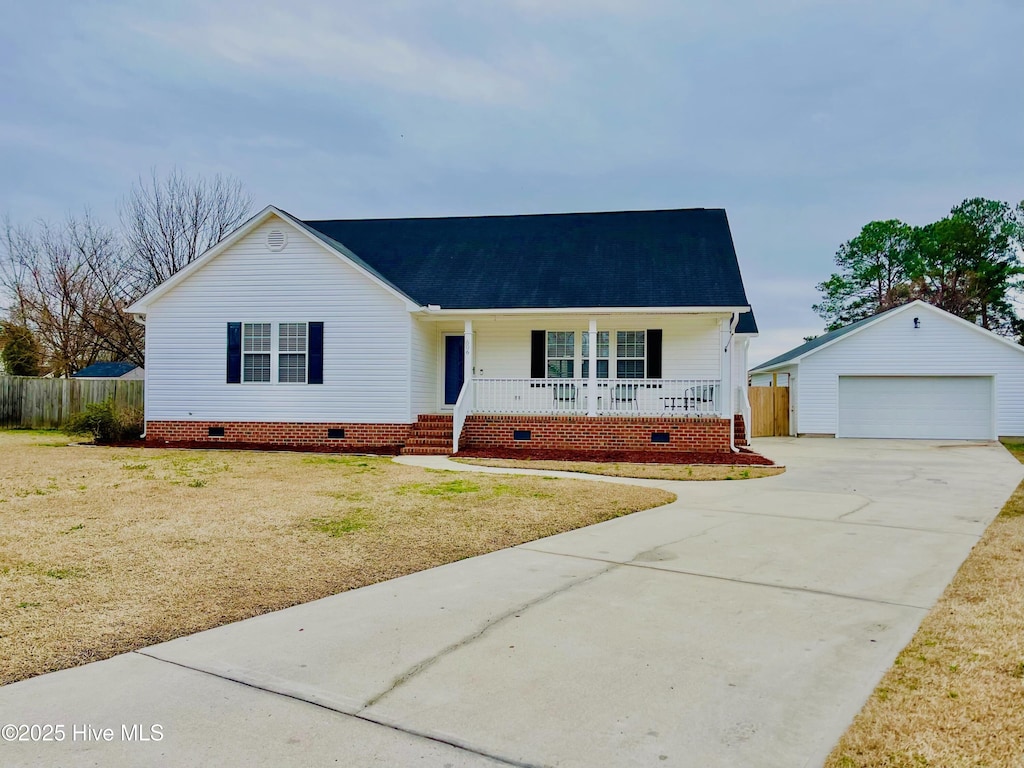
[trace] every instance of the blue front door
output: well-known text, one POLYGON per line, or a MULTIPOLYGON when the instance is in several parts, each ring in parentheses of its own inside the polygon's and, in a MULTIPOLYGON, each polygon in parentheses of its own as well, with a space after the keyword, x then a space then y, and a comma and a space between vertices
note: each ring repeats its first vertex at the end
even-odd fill
POLYGON ((445 336, 445 362, 444 405, 455 405, 463 385, 465 373, 465 338, 461 336, 445 336))

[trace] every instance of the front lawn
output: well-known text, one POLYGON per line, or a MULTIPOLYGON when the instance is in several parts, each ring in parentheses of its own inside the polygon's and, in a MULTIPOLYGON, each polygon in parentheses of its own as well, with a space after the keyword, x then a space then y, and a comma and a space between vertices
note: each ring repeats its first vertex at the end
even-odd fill
POLYGON ((575 480, 431 471, 393 463, 389 458, 343 455, 218 451, 187 451, 70 446, 60 433, 0 431, 0 684, 91 661, 281 608, 667 503, 675 497, 661 490, 575 480))
MULTIPOLYGON (((972 551, 943 595, 924 620, 912 641, 901 653, 827 761, 826 768, 992 768, 1024 765, 1024 486, 1022 482, 972 551)), ((1024 461, 1024 444, 1006 445, 1019 460, 1024 461)))

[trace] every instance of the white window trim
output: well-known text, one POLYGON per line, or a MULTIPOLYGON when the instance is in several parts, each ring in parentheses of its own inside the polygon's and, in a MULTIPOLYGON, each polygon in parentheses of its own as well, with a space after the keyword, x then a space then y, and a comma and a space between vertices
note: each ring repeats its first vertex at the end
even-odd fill
MULTIPOLYGON (((609 330, 601 329, 597 331, 598 340, 601 334, 608 334, 608 339, 607 348, 608 354, 604 356, 600 356, 601 346, 600 340, 598 341, 597 348, 598 355, 596 357, 597 362, 608 361, 607 377, 603 377, 597 376, 600 381, 612 380, 614 371, 612 350, 613 346, 612 340, 615 331, 609 330)), ((589 354, 583 352, 583 344, 581 341, 580 350, 580 364, 579 369, 581 373, 581 378, 589 379, 589 370, 587 375, 583 375, 584 367, 584 363, 589 362, 589 354)), ((585 340, 589 338, 589 330, 583 332, 585 340)), ((589 340, 586 345, 589 347, 589 340)))
POLYGON ((638 378, 646 379, 648 371, 648 340, 646 334, 646 329, 636 329, 624 328, 615 330, 615 339, 613 343, 610 343, 610 354, 614 348, 614 379, 625 381, 633 380, 633 377, 627 377, 620 379, 618 375, 618 362, 623 361, 632 361, 641 360, 643 363, 643 376, 638 378), (619 357, 618 352, 618 333, 643 333, 644 353, 642 357, 619 357))
MULTIPOLYGON (((646 335, 647 328, 616 328, 612 329, 599 329, 598 333, 609 333, 608 357, 598 357, 597 360, 608 360, 608 379, 601 378, 600 381, 629 381, 634 379, 627 378, 619 379, 618 374, 618 361, 623 360, 643 360, 644 378, 648 377, 648 364, 649 342, 646 335), (644 356, 640 358, 618 357, 617 334, 621 332, 644 333, 644 356)), ((580 371, 580 378, 590 378, 582 376, 583 367, 582 363, 589 358, 583 354, 583 342, 579 346, 574 346, 574 370, 580 371)), ((578 335, 587 334, 588 330, 581 331, 575 331, 578 335)), ((567 358, 551 358, 545 357, 545 364, 550 359, 569 359, 567 358)))
POLYGON ((283 321, 276 324, 272 345, 276 347, 274 359, 272 363, 272 379, 275 384, 286 385, 308 385, 309 373, 309 323, 305 321, 283 321), (292 354, 302 354, 304 358, 303 380, 294 382, 280 382, 280 359, 282 355, 290 355, 292 354), (304 340, 304 350, 299 352, 280 350, 280 330, 282 325, 302 325, 305 331, 304 340))
POLYGON ((274 379, 274 356, 273 352, 274 342, 274 323, 264 320, 258 320, 254 321, 243 321, 241 325, 241 337, 240 341, 241 347, 241 374, 240 378, 242 384, 255 385, 265 385, 272 384, 274 379), (245 347, 246 339, 246 328, 257 325, 268 325, 270 328, 270 349, 256 352, 250 351, 246 351, 245 347), (258 381, 246 380, 245 376, 246 372, 246 361, 247 357, 257 355, 270 355, 270 375, 268 381, 258 381))
POLYGON ((566 378, 576 378, 576 372, 582 369, 578 363, 578 347, 575 342, 579 331, 572 329, 567 330, 549 330, 545 331, 545 378, 553 379, 566 378), (554 356, 549 355, 550 347, 549 335, 553 333, 573 334, 572 349, 572 353, 567 356, 554 356), (561 362, 568 361, 572 362, 573 368, 573 375, 569 377, 554 377, 550 375, 550 366, 551 362, 561 362))
POLYGON ((310 361, 309 342, 309 321, 279 321, 255 320, 241 322, 241 366, 240 377, 242 385, 265 386, 306 386, 309 382, 309 365, 310 361), (280 371, 280 358, 281 354, 303 354, 305 358, 304 380, 297 382, 285 382, 279 381, 280 371), (295 325, 300 324, 305 327, 305 351, 300 353, 280 350, 280 326, 285 325, 295 325), (245 328, 254 325, 270 325, 270 351, 245 352, 245 328), (245 363, 247 355, 266 355, 270 354, 270 377, 268 381, 246 381, 245 376, 245 363))
MULTIPOLYGON (((643 364, 643 378, 647 378, 648 369, 649 341, 646 328, 628 328, 599 329, 598 333, 609 333, 608 357, 598 357, 597 360, 608 360, 608 379, 601 378, 600 381, 631 381, 635 378, 618 378, 618 361, 641 360, 643 364), (644 355, 640 357, 618 357, 618 336, 619 332, 644 334, 644 355)), ((577 345, 575 341, 576 337, 585 338, 589 330, 569 329, 553 329, 545 331, 545 378, 555 378, 550 376, 549 362, 554 361, 573 360, 574 378, 590 378, 582 376, 583 362, 590 358, 583 354, 583 342, 577 345), (574 333, 573 352, 572 357, 552 357, 548 355, 548 333, 574 333)))

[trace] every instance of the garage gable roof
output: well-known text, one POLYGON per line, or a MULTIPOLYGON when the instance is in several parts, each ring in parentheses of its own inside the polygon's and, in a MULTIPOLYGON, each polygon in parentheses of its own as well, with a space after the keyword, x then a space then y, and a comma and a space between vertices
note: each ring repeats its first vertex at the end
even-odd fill
POLYGON ((982 334, 989 338, 1008 345, 1023 353, 1024 347, 1014 342, 944 310, 921 300, 916 300, 907 304, 887 310, 825 334, 794 348, 751 369, 750 373, 765 372, 796 363, 808 356, 835 343, 841 339, 861 331, 888 317, 908 311, 912 308, 938 313, 982 334))
POLYGON ((876 322, 883 317, 903 307, 888 310, 858 321, 815 338, 759 365, 751 370, 752 373, 775 368, 794 362, 822 347, 829 345, 840 338, 876 322))

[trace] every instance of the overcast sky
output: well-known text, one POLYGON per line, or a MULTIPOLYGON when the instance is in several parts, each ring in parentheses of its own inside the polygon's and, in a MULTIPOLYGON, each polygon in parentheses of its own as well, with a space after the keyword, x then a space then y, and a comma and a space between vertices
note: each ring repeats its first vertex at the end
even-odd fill
POLYGON ((177 167, 194 174, 224 173, 240 178, 259 208, 272 203, 304 219, 494 214, 723 206, 729 215, 747 288, 762 330, 751 359, 758 363, 821 331, 814 285, 829 275, 836 248, 870 220, 896 217, 917 225, 940 217, 962 199, 977 195, 1014 202, 1024 198, 1024 2, 1017 0, 395 0, 113 2, 109 0, 26 3, 5 2, 0 35, 0 212, 19 222, 91 209, 102 218, 116 220, 116 204, 141 174, 177 167))

